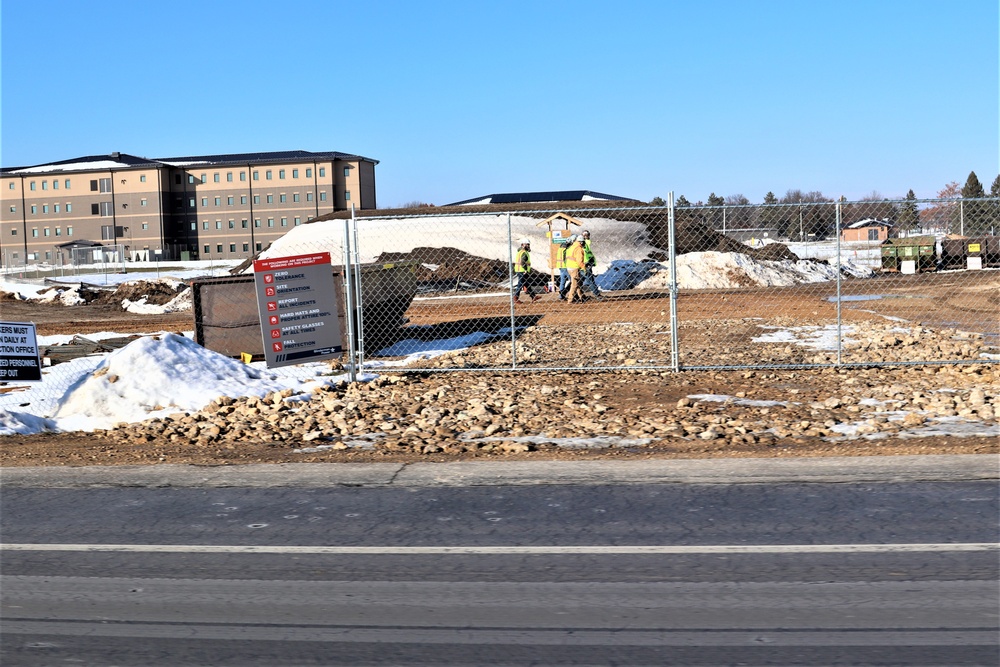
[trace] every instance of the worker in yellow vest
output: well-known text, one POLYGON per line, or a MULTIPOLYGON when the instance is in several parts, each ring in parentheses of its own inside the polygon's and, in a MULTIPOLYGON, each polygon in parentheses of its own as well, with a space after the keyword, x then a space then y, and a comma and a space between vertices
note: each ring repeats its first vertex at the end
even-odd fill
POLYGON ((590 232, 584 229, 581 234, 583 240, 584 256, 584 266, 581 272, 583 288, 590 290, 596 299, 602 300, 603 296, 596 283, 594 275, 594 269, 596 266, 596 258, 591 248, 591 243, 590 232))
POLYGON ((559 289, 558 287, 559 296, 558 299, 564 301, 570 285, 570 280, 566 262, 566 258, 570 243, 566 240, 560 244, 557 250, 556 268, 560 271, 559 289))
POLYGON ((584 296, 582 290, 581 270, 585 267, 585 256, 582 236, 574 235, 570 237, 570 246, 566 256, 566 263, 571 282, 569 291, 568 302, 571 303, 584 301, 584 296))
POLYGON ((531 301, 536 301, 542 297, 533 293, 532 288, 527 281, 529 275, 531 271, 530 248, 530 240, 526 238, 522 238, 519 242, 520 247, 515 256, 514 270, 516 278, 513 301, 518 304, 522 303, 519 298, 522 289, 526 291, 531 301))

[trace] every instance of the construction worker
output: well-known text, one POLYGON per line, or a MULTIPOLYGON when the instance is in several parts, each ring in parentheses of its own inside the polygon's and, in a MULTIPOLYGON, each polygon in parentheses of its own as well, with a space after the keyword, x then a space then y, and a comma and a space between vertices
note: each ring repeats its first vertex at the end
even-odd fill
POLYGON ((570 283, 569 273, 566 264, 566 256, 570 245, 567 239, 558 246, 557 255, 556 267, 560 271, 559 289, 558 287, 559 296, 559 300, 565 300, 570 283))
POLYGON ((523 288, 525 290, 532 301, 536 301, 542 297, 534 294, 531 287, 527 282, 528 277, 531 271, 530 248, 530 240, 526 238, 522 238, 519 242, 520 247, 515 256, 514 270, 516 277, 513 302, 519 304, 521 303, 519 297, 523 288))
POLYGON ((570 236, 570 246, 566 255, 566 263, 571 282, 569 291, 568 302, 571 303, 584 301, 584 297, 582 289, 581 271, 585 264, 585 259, 583 241, 582 236, 576 235, 570 236))
POLYGON ((591 248, 590 231, 584 230, 580 233, 583 239, 584 255, 584 266, 581 272, 583 287, 590 290, 593 295, 599 300, 603 298, 594 278, 594 268, 596 265, 596 258, 591 248))

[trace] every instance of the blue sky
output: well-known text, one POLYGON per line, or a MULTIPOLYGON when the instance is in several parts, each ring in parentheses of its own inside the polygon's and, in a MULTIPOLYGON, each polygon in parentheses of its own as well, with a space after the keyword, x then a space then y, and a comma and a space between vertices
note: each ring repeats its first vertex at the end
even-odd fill
POLYGON ((818 190, 830 197, 903 196, 911 187, 920 198, 933 197, 949 181, 963 182, 973 169, 987 189, 1000 171, 1000 19, 997 0, 911 0, 497 1, 175 0, 171 3, 4 0, 0 9, 2 80, 0 107, 0 159, 5 168, 117 151, 151 157, 286 150, 341 151, 376 158, 379 206, 389 207, 417 200, 438 205, 497 192, 587 189, 648 200, 672 190, 694 201, 740 193, 758 203, 767 191, 818 190))

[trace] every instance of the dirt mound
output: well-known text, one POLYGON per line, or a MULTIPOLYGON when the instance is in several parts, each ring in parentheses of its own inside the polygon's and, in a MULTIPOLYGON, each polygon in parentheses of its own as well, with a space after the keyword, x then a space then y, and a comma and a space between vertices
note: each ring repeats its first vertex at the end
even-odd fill
POLYGON ((80 294, 88 303, 105 304, 121 308, 121 304, 126 299, 133 302, 145 299, 145 303, 153 305, 163 305, 174 299, 178 294, 187 289, 187 285, 183 284, 174 285, 159 281, 135 281, 121 284, 114 291, 80 289, 80 294))
POLYGON ((380 263, 404 261, 412 261, 419 262, 415 272, 418 283, 432 283, 443 287, 460 288, 494 285, 508 278, 508 266, 504 261, 477 257, 459 249, 447 247, 441 248, 417 247, 408 253, 386 252, 379 255, 376 261, 380 263), (436 270, 424 265, 437 266, 436 270))

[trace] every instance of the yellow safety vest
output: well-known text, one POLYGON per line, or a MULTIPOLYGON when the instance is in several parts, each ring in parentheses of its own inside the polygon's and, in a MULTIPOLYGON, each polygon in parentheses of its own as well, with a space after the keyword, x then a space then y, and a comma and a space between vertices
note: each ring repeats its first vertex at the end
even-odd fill
POLYGON ((520 249, 517 254, 514 268, 516 273, 525 273, 530 272, 531 268, 530 261, 530 253, 526 250, 520 249))

